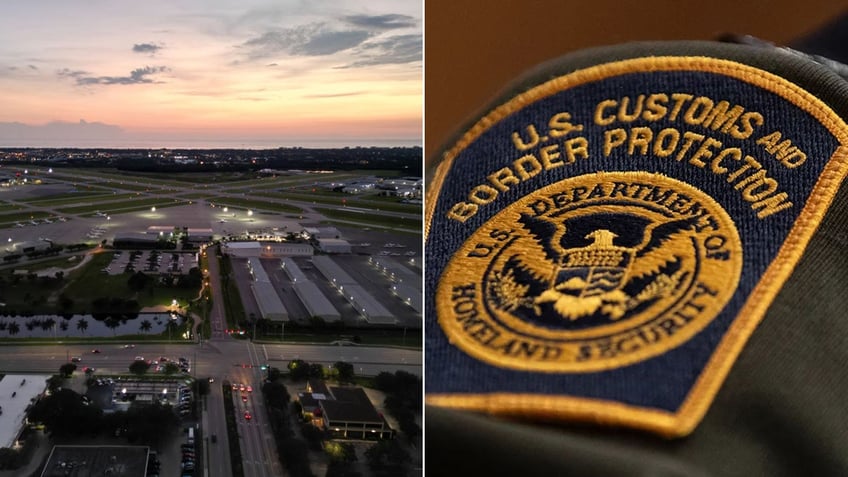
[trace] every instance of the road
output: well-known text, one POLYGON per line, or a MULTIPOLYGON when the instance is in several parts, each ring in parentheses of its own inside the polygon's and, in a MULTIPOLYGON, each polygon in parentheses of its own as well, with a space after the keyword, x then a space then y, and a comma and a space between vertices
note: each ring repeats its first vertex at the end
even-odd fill
POLYGON ((201 418, 204 430, 204 460, 207 464, 208 477, 222 477, 230 475, 231 469, 221 385, 224 380, 252 385, 254 392, 249 394, 247 403, 242 402, 240 393, 234 394, 245 475, 249 477, 279 476, 283 474, 260 392, 262 381, 261 365, 267 363, 282 369, 294 358, 329 366, 338 361, 346 361, 354 364, 356 373, 362 375, 374 375, 382 371, 391 372, 402 370, 422 376, 422 355, 419 350, 358 346, 341 346, 298 344, 257 344, 228 338, 204 341, 202 345, 178 344, 137 344, 132 348, 125 348, 123 343, 88 345, 75 344, 36 346, 9 345, 0 347, 0 361, 4 372, 56 373, 59 367, 71 357, 78 356, 83 360, 77 366, 97 368, 97 374, 128 373, 128 367, 137 355, 151 360, 163 355, 172 358, 184 356, 190 360, 192 376, 201 379, 210 377, 214 379, 210 394, 205 398, 204 411, 201 418), (252 419, 248 422, 244 419, 244 410, 251 410, 252 419), (212 444, 210 438, 215 433, 218 442, 212 444), (101 352, 96 354, 91 352, 94 347, 101 352))
POLYGON ((229 374, 229 382, 244 385, 244 390, 233 391, 232 396, 234 408, 236 413, 244 473, 245 477, 266 477, 284 475, 277 455, 275 443, 267 417, 267 411, 261 395, 262 375, 255 347, 248 343, 248 350, 252 367, 237 368, 229 374), (249 413, 250 419, 246 417, 249 413))

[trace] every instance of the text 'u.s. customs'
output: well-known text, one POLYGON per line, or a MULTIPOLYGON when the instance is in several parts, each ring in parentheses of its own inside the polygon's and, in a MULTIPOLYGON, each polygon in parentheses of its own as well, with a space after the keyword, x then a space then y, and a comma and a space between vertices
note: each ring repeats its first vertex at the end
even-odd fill
POLYGON ((793 207, 792 201, 771 172, 775 168, 795 169, 803 166, 807 159, 807 153, 795 144, 792 137, 779 129, 770 128, 761 113, 727 101, 683 92, 661 92, 605 99, 595 105, 590 117, 582 117, 569 111, 556 112, 540 124, 532 123, 513 131, 508 139, 514 147, 516 157, 509 165, 487 173, 485 180, 469 189, 465 198, 451 206, 447 213, 449 219, 464 222, 514 187, 549 171, 566 167, 579 161, 589 161, 597 155, 681 162, 718 176, 750 205, 759 219, 765 219, 793 207), (603 128, 600 143, 594 145, 585 132, 588 125, 603 128), (744 146, 738 146, 740 140, 745 141, 744 146))

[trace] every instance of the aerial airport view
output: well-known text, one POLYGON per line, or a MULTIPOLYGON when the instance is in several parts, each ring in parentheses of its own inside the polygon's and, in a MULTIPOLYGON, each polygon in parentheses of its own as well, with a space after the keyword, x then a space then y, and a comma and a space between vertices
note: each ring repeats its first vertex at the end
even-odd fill
POLYGON ((0 46, 0 96, 9 107, 0 112, 0 476, 397 476, 422 474, 422 196, 420 3, 402 7, 346 2, 332 11, 257 0, 248 2, 188 2, 151 12, 93 8, 80 2, 50 3, 50 8, 10 6, 0 29, 19 31, 17 52, 0 46), (35 22, 53 29, 31 37, 23 26, 35 22), (74 40, 67 37, 68 15, 80 20, 74 40), (43 100, 58 105, 46 112, 43 100), (193 41, 207 39, 206 50, 193 41))

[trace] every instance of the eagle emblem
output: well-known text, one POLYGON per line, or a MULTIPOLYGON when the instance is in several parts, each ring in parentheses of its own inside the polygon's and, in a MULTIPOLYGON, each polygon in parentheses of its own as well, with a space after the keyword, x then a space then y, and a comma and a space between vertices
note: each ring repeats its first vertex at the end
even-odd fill
POLYGON ((663 297, 674 294, 692 274, 690 257, 695 253, 690 236, 697 219, 687 218, 657 222, 637 214, 603 212, 567 218, 522 214, 519 221, 528 234, 521 244, 516 243, 509 249, 517 252, 510 254, 501 267, 490 275, 488 286, 489 298, 493 306, 504 311, 541 317, 550 324, 560 321, 572 322, 591 317, 595 323, 617 321, 663 297))

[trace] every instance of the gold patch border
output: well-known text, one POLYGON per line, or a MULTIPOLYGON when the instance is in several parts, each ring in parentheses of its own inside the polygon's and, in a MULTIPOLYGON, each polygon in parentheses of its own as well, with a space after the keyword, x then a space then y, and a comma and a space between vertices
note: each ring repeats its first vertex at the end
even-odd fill
POLYGON ((803 254, 818 225, 832 202, 848 170, 848 126, 835 112, 820 100, 797 85, 772 73, 734 61, 700 56, 657 56, 616 61, 583 69, 552 79, 516 96, 484 116, 461 137, 454 146, 444 154, 426 194, 424 240, 428 239, 439 192, 456 156, 491 127, 509 115, 535 102, 567 89, 629 73, 695 71, 724 75, 764 89, 788 101, 820 122, 837 140, 840 144, 825 165, 803 208, 772 263, 768 267, 724 335, 680 407, 674 412, 628 405, 619 402, 599 399, 519 393, 469 394, 430 394, 425 397, 427 404, 501 415, 526 417, 536 419, 556 419, 644 429, 669 438, 680 437, 690 434, 701 421, 746 343, 803 254))

